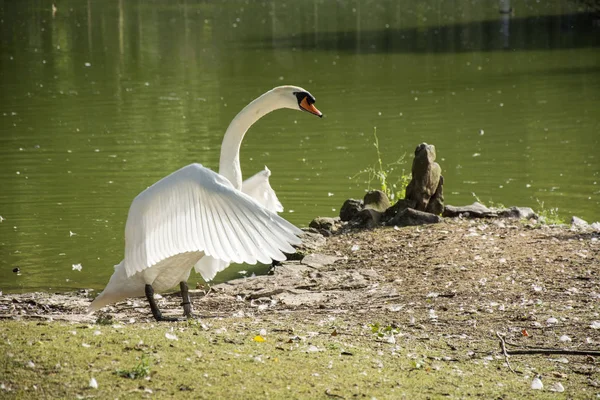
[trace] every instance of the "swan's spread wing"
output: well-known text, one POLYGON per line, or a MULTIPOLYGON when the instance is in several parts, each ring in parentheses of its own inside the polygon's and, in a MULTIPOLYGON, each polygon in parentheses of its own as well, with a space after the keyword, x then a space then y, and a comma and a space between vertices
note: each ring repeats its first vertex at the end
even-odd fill
MULTIPOLYGON (((242 191, 251 197, 264 207, 273 212, 279 212, 283 211, 283 207, 279 201, 275 192, 270 185, 269 178, 271 174, 270 170, 265 165, 265 169, 259 172, 253 176, 245 180, 242 185, 242 191)), ((208 256, 204 256, 196 263, 194 267, 197 273, 199 273, 206 282, 211 281, 215 277, 217 273, 222 271, 228 267, 230 263, 208 256)))
MULTIPOLYGON (((242 185, 242 191, 251 197, 264 207, 273 212, 279 212, 283 211, 283 207, 277 197, 275 192, 270 185, 269 178, 271 174, 270 170, 265 165, 265 169, 259 172, 253 176, 245 180, 242 185)), ((211 281, 215 277, 217 273, 222 271, 228 267, 230 263, 208 256, 204 256, 196 263, 194 267, 197 273, 201 274, 202 278, 207 282, 211 281)))
POLYGON ((250 196, 266 208, 274 212, 281 212, 284 210, 282 205, 278 199, 275 192, 270 185, 269 178, 272 172, 265 166, 264 170, 245 180, 242 185, 242 191, 250 196))
POLYGON ((246 263, 253 264, 257 262, 268 263, 273 259, 278 260, 286 259, 282 252, 292 253, 295 249, 290 245, 301 243, 297 235, 302 232, 290 223, 263 207, 249 196, 235 189, 227 179, 199 164, 191 164, 162 179, 138 195, 131 205, 126 225, 125 267, 128 277, 176 254, 193 251, 201 251, 208 255, 225 262, 246 263))

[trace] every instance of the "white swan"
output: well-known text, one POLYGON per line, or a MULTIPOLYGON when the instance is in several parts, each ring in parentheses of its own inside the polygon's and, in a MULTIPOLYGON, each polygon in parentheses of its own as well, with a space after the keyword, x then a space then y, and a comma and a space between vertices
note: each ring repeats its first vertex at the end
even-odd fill
POLYGON ((131 203, 125 230, 125 257, 115 268, 107 286, 88 307, 90 313, 106 305, 132 297, 146 296, 156 320, 177 320, 162 315, 154 300, 154 291, 165 291, 179 283, 183 300, 184 316, 189 317, 192 313, 187 284, 187 280, 193 267, 208 281, 232 262, 254 264, 286 259, 283 252, 295 252, 291 244, 298 244, 300 230, 276 214, 282 207, 269 183, 270 171, 266 168, 243 183, 239 157, 240 146, 246 132, 253 123, 271 111, 282 108, 306 111, 321 117, 321 113, 314 105, 315 99, 309 92, 297 86, 279 86, 265 93, 246 106, 231 122, 224 136, 221 149, 219 174, 198 164, 191 164, 162 179, 139 194, 131 203))

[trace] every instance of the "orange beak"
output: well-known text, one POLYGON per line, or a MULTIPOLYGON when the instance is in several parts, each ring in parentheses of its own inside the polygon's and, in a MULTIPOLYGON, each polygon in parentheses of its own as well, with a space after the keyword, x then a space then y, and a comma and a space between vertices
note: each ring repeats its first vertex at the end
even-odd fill
POLYGON ((308 104, 307 97, 305 97, 300 103, 300 108, 312 114, 322 117, 322 113, 312 104, 308 104))

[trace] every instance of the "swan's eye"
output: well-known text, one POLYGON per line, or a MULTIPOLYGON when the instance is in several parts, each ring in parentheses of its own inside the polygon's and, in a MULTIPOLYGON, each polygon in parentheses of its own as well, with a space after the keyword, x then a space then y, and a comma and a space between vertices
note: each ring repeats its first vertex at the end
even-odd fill
POLYGON ((299 106, 303 100, 306 99, 309 105, 310 104, 314 104, 316 100, 315 99, 313 96, 306 92, 293 92, 293 93, 296 97, 298 101, 299 106))
POLYGON ((293 92, 297 99, 298 103, 300 109, 311 113, 320 117, 322 117, 322 113, 314 106, 315 100, 313 96, 306 92, 293 92))

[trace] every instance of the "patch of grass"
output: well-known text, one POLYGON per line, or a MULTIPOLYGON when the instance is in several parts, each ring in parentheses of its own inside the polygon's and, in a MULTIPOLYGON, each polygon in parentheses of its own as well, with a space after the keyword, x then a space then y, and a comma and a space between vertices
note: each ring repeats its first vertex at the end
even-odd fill
POLYGON ((369 190, 374 189, 378 189, 384 192, 390 200, 397 200, 405 197, 406 188, 412 177, 409 169, 408 173, 403 167, 396 178, 392 180, 391 175, 396 175, 397 168, 406 164, 405 155, 403 155, 395 161, 391 163, 385 163, 383 162, 375 126, 374 131, 374 146, 376 150, 377 160, 375 165, 359 172, 352 179, 368 174, 368 179, 367 184, 369 190), (372 187, 372 181, 378 181, 378 187, 372 187))
POLYGON ((129 369, 117 369, 116 374, 121 377, 132 379, 137 379, 146 377, 150 375, 150 362, 146 354, 143 354, 139 362, 133 368, 129 369))
MULTIPOLYGON (((275 322, 263 317, 204 320, 208 330, 200 330, 183 323, 145 323, 105 326, 57 322, 45 323, 5 320, 0 322, 0 398, 135 398, 149 395, 164 398, 198 399, 225 398, 380 398, 459 398, 466 397, 493 398, 528 398, 532 395, 529 387, 531 378, 513 374, 504 366, 502 357, 483 360, 492 348, 497 352, 497 343, 493 337, 480 349, 490 349, 475 359, 464 356, 474 343, 468 341, 455 350, 449 349, 446 339, 431 338, 425 341, 410 334, 396 335, 396 343, 373 339, 373 335, 385 335, 398 331, 393 325, 381 324, 366 325, 354 323, 337 328, 335 337, 327 329, 297 318, 293 314, 277 317, 275 322), (258 328, 266 328, 268 333, 264 342, 252 341, 258 328), (116 368, 126 374, 129 379, 118 379, 114 372, 116 368), (178 340, 169 340, 165 335, 172 328, 178 340), (89 382, 92 377, 98 382, 98 388, 89 388, 89 382), (293 333, 277 331, 282 327, 293 327, 293 333), (152 372, 146 355, 152 356, 152 372), (452 361, 443 361, 446 355, 452 356, 452 361)), ((557 364, 542 358, 535 363, 539 372, 550 376, 557 364)), ((555 392, 536 393, 538 398, 556 398, 555 392)))
POLYGON ((491 198, 488 202, 485 202, 479 198, 477 194, 474 192, 472 192, 472 195, 475 199, 475 201, 481 204, 486 207, 491 208, 502 209, 506 208, 504 204, 502 203, 498 203, 494 202, 491 198))
POLYGON ((369 325, 373 334, 377 337, 383 339, 383 338, 387 338, 395 335, 399 333, 399 331, 397 328, 390 326, 392 325, 383 326, 378 323, 374 323, 369 325))
MULTIPOLYGON (((536 226, 547 225, 565 225, 567 224, 566 220, 559 215, 558 208, 546 208, 544 202, 536 198, 536 201, 538 205, 538 209, 534 211, 540 217, 536 226)), ((493 208, 500 209, 507 208, 501 203, 496 203, 490 199, 488 202, 483 201, 476 193, 472 192, 472 196, 474 197, 475 201, 489 208, 493 208)), ((527 220, 522 222, 528 222, 527 220)))
POLYGON ((536 210, 536 214, 540 217, 540 222, 549 225, 565 225, 566 221, 560 216, 558 212, 558 208, 546 208, 543 201, 536 198, 537 203, 539 208, 536 210))

